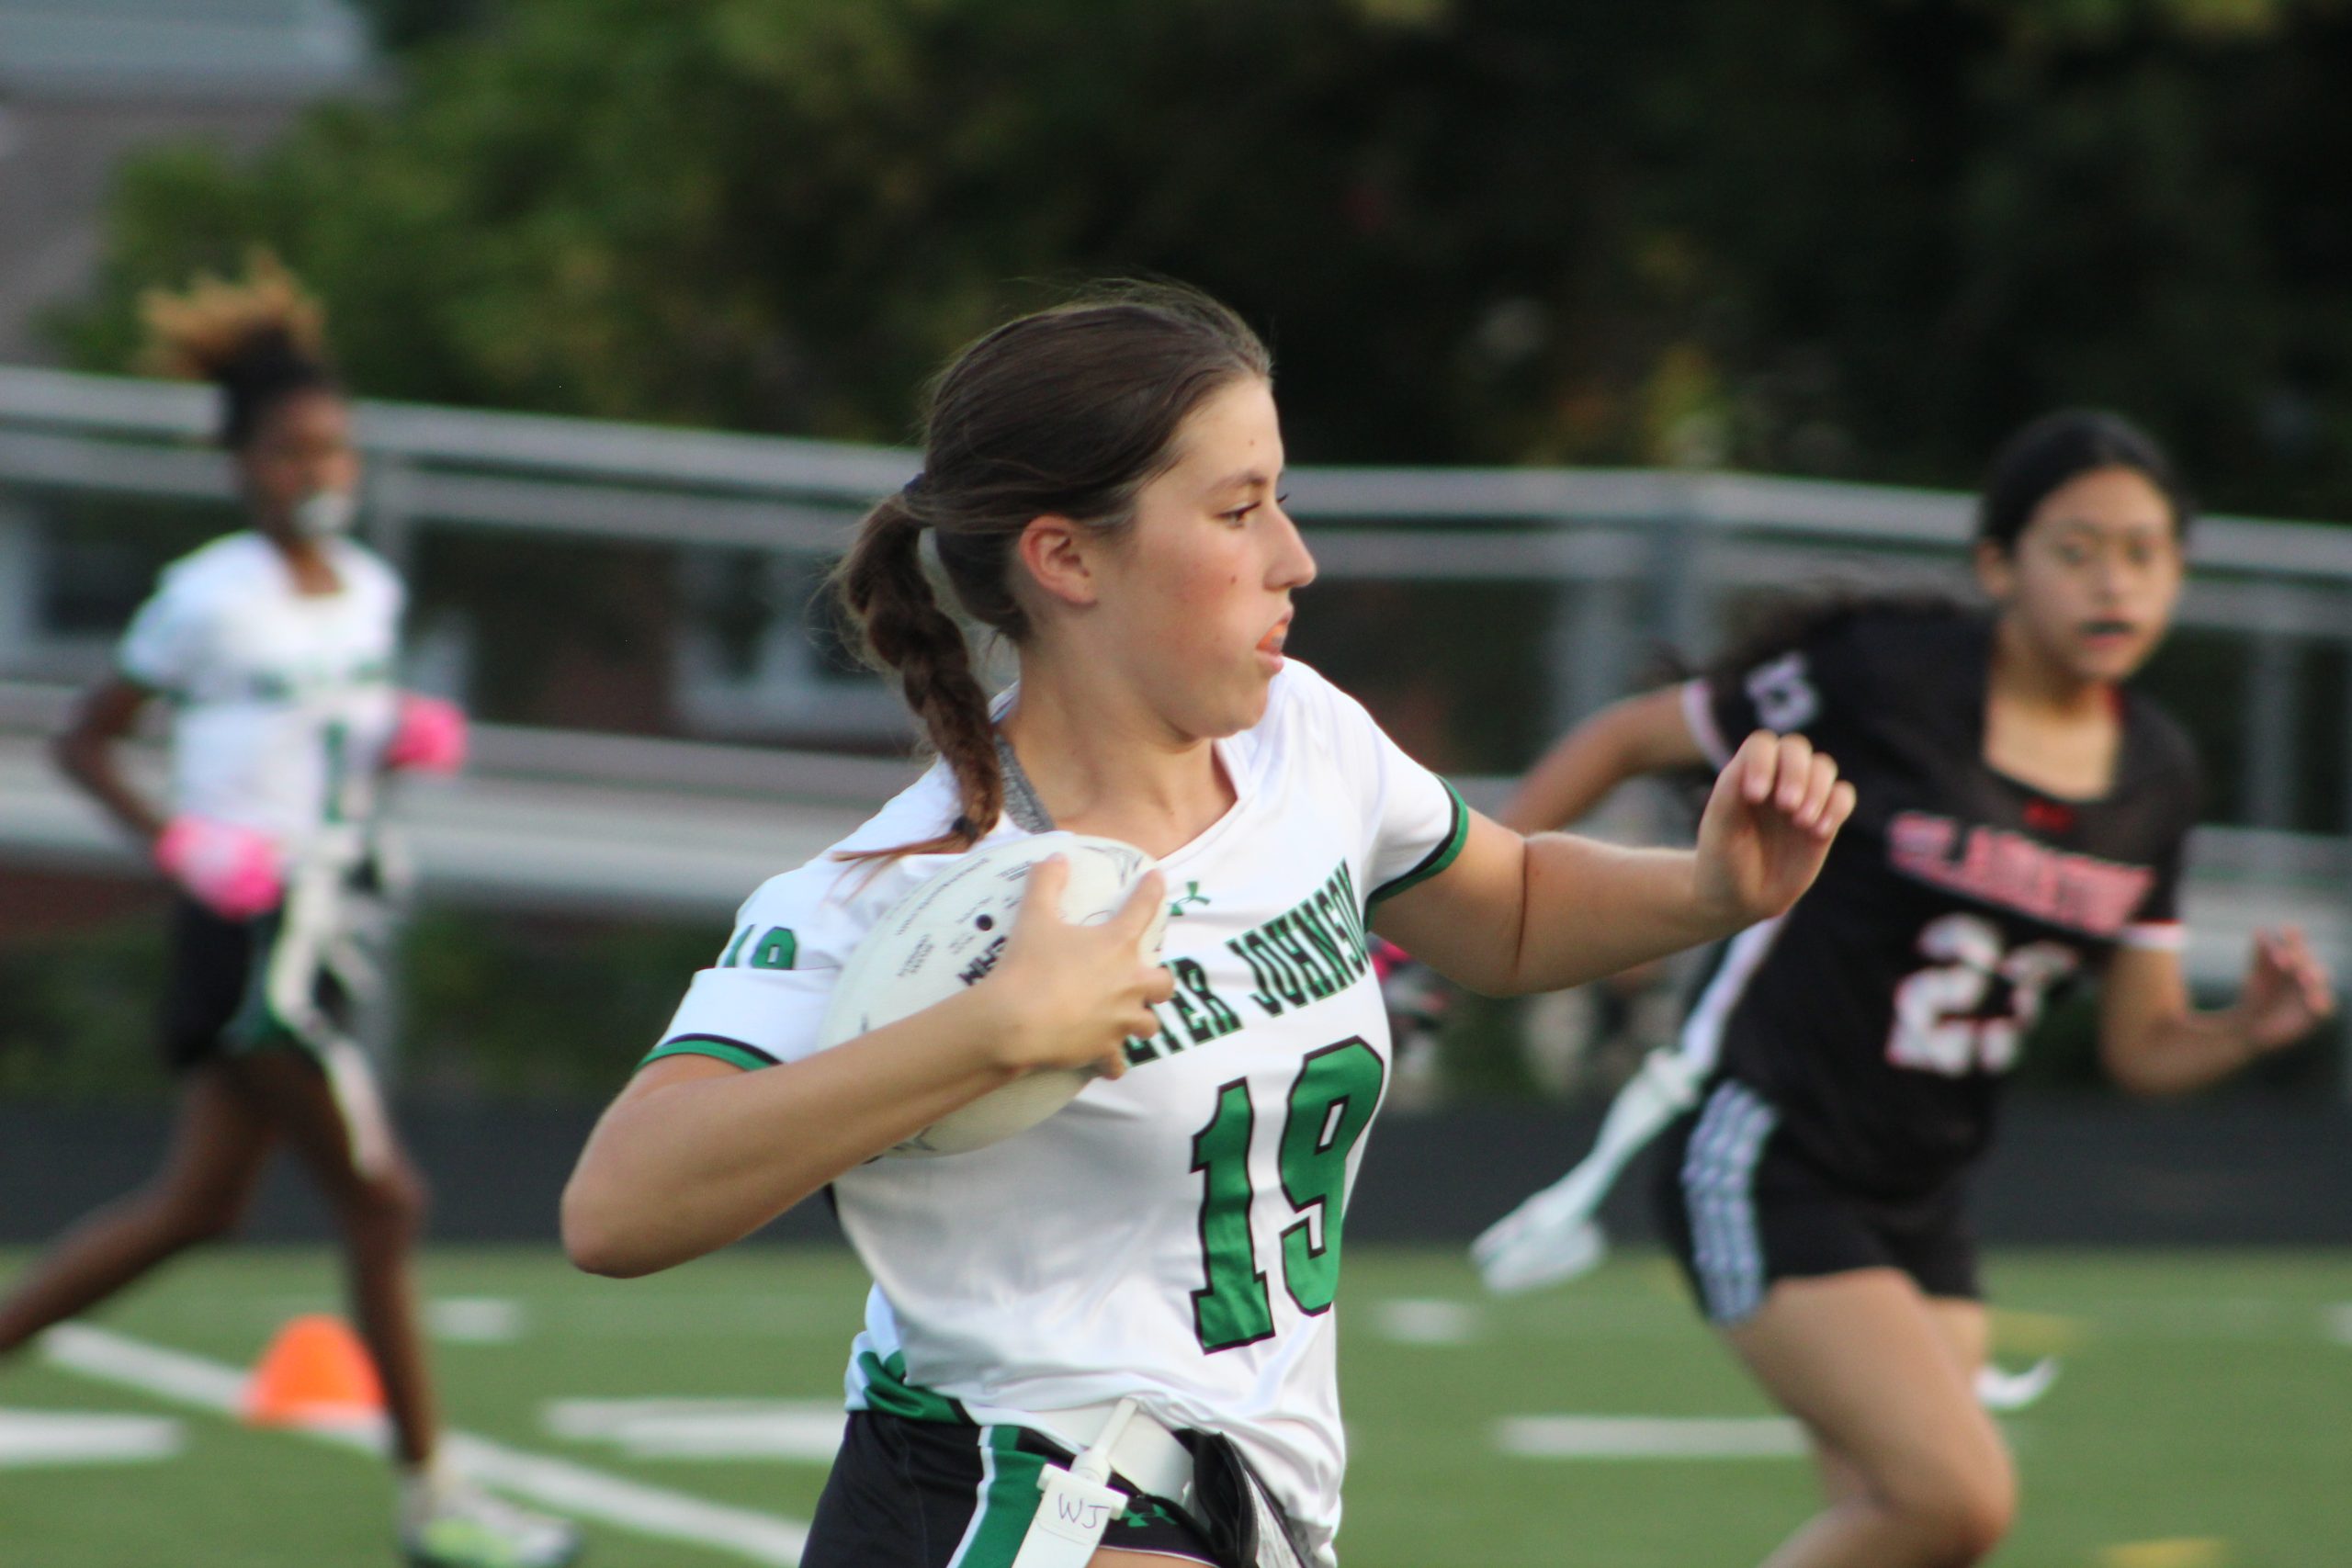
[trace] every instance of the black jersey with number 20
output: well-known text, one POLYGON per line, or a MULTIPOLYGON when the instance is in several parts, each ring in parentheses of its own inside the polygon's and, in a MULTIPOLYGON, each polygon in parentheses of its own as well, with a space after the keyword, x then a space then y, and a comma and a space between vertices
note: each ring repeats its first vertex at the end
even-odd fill
POLYGON ((1684 687, 1685 716, 1719 765, 1753 728, 1802 733, 1836 760, 1859 799, 1814 888, 1786 915, 1736 937, 1695 1001, 1684 1047, 1762 1095, 1799 1152, 1832 1177, 1861 1192, 1894 1197, 1925 1192, 1949 1179, 1989 1140, 1999 1080, 2016 1063, 2021 1041, 2054 991, 2099 968, 2119 946, 2177 947, 2180 858, 2199 795, 2194 756, 2179 728, 2143 695, 2121 694, 2122 737, 2109 792, 2096 800, 2056 799, 1989 767, 1983 744, 1991 625, 1962 611, 1866 608, 1832 619, 1794 650, 1684 687))

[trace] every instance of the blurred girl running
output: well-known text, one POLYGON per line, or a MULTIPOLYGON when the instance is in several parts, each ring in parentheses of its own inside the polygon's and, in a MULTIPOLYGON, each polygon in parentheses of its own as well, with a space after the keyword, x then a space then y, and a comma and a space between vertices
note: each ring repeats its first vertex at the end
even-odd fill
POLYGON ((576 1554, 573 1530, 478 1493, 436 1462, 437 1422, 410 1268, 424 1201, 422 1182, 386 1116, 353 1025, 390 918, 372 822, 376 776, 383 769, 453 770, 464 752, 464 717, 451 705, 397 690, 392 682, 404 587, 385 561, 349 537, 361 473, 349 402, 322 354, 322 310, 273 261, 258 256, 243 282, 201 279, 185 294, 145 300, 155 369, 211 381, 221 390, 220 443, 231 455, 250 524, 171 565, 124 635, 114 675, 87 694, 54 748, 62 767, 150 853, 176 888, 162 1051, 178 1083, 175 1126, 163 1168, 147 1186, 85 1221, 26 1269, 0 1306, 0 1355, 104 1301, 180 1251, 235 1228, 275 1148, 290 1148, 326 1197, 344 1245, 352 1309, 385 1389, 400 1478, 397 1535, 413 1562, 435 1568, 548 1568, 576 1554), (157 807, 120 771, 116 750, 155 698, 171 706, 170 806, 157 807))
MULTIPOLYGON (((1657 1192, 1661 1224, 1708 1314, 1764 1390, 1806 1426, 1830 1504, 1769 1559, 1770 1568, 1942 1568, 1978 1562, 2006 1533, 2016 1499, 2010 1458, 1973 1391, 1988 1333, 1964 1189, 1992 1138, 2002 1081, 2052 992, 2083 976, 2098 979, 2102 1058, 2124 1087, 2154 1094, 2194 1089, 2302 1037, 2334 1007, 2327 980, 2299 931, 2260 931, 2236 1004, 2218 1012, 2194 1009, 2182 972, 2178 902, 2184 841, 2198 815, 2198 773, 2187 737, 2128 682, 2165 635, 2181 587, 2189 505, 2162 450, 2116 415, 2070 411, 2043 418, 2017 434, 1996 457, 1981 501, 1974 560, 1992 614, 1915 604, 1852 603, 1814 613, 1720 661, 1714 674, 1616 704, 1571 733, 1532 770, 1502 818, 1526 832, 1577 819, 1631 776, 1721 761, 1727 738, 1759 725, 1833 751, 1859 791, 1859 807, 1807 898, 1730 942, 1690 1012, 1679 1051, 1655 1055, 1613 1109, 1602 1139, 1617 1160, 1668 1121, 1657 1192)), ((1590 1252, 1589 1215, 1606 1184, 1570 1177, 1489 1230, 1475 1250, 1490 1281, 1507 1289, 1571 1273, 1590 1252)))

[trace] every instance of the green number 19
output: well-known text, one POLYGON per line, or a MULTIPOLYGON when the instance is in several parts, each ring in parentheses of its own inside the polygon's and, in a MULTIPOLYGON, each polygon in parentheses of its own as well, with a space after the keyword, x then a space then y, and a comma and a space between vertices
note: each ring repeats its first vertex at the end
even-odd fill
MULTIPOLYGON (((1356 1036, 1307 1054, 1290 1092, 1276 1155, 1282 1191, 1300 1218, 1281 1234, 1284 1287, 1302 1312, 1320 1314, 1334 1300, 1340 1257, 1347 1160, 1378 1104, 1385 1069, 1377 1053, 1356 1036)), ((1212 1352, 1254 1342, 1272 1335, 1273 1322, 1265 1273, 1258 1269, 1250 1221, 1252 1192, 1248 1162, 1255 1118, 1247 1080, 1237 1079, 1219 1088, 1215 1115, 1193 1138, 1193 1170, 1204 1177, 1200 1224, 1205 1287, 1193 1293, 1197 1335, 1204 1350, 1212 1352)))

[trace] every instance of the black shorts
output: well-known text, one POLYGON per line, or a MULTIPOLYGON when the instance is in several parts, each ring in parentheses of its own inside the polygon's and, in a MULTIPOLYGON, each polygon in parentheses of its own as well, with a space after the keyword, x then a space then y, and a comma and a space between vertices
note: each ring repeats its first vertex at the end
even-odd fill
MULTIPOLYGON (((850 1414, 843 1439, 818 1506, 801 1568, 1009 1568, 1042 1499, 1037 1480, 1045 1463, 1069 1464, 1072 1455, 1021 1427, 913 1419, 868 1409, 850 1414)), ((1146 1498, 1110 1526, 1101 1543, 1103 1549, 1159 1554, 1176 1562, 1216 1563, 1206 1540, 1191 1522, 1159 1503, 1146 1498)))
POLYGON ((164 1004, 161 1044, 166 1066, 175 1072, 186 1071, 224 1053, 232 1023, 262 1006, 258 989, 266 956, 279 927, 276 910, 248 920, 232 920, 183 896, 175 900, 172 918, 169 977, 164 1004))
POLYGON ((1975 1238, 1965 1210, 1963 1180, 1956 1176, 1919 1197, 1893 1201, 1860 1195, 1839 1184, 1793 1147, 1775 1109, 1744 1083, 1717 1081, 1698 1110, 1679 1120, 1662 1139, 1653 1193, 1662 1237, 1681 1264, 1710 1320, 1735 1325, 1755 1314, 1773 1282, 1876 1268, 1898 1268, 1931 1297, 1980 1300, 1975 1238))
POLYGON ((372 857, 334 879, 302 881, 279 908, 250 919, 230 919, 183 896, 175 901, 172 923, 170 976, 163 1011, 162 1048, 168 1066, 177 1073, 228 1054, 286 1045, 317 1054, 356 1034, 364 995, 389 960, 394 906, 372 857))

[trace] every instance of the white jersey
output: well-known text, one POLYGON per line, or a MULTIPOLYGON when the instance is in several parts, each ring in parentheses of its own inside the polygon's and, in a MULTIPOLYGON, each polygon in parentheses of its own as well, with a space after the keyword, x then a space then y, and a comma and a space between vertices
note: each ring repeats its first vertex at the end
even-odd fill
MULTIPOLYGON (((1046 1426, 1023 1417, 1134 1395, 1163 1423, 1230 1435, 1329 1562, 1345 1453, 1337 1398, 1334 1301, 1345 1205, 1391 1063, 1385 1012, 1366 953, 1367 905, 1445 869, 1466 836, 1467 814, 1448 784, 1402 753, 1357 703, 1294 660, 1275 678, 1262 721, 1216 746, 1238 798, 1224 818, 1161 862, 1171 909, 1162 955, 1177 984, 1154 1039, 1130 1041, 1125 1076, 1091 1083, 1069 1106, 1033 1129, 988 1148, 950 1157, 881 1159, 847 1171, 833 1183, 842 1224, 876 1281, 848 1372, 849 1404, 914 1416, 1046 1426)), ((697 975, 655 1055, 696 1052, 754 1067, 808 1056, 839 971, 878 917, 952 857, 846 865, 830 853, 763 885, 745 904, 718 964, 697 975)), ((836 848, 856 850, 918 841, 940 832, 957 809, 952 776, 938 765, 836 848)), ((1007 819, 985 841, 1022 835, 1007 819)))
POLYGON ((258 533, 241 532, 216 540, 165 568, 156 592, 137 611, 117 651, 121 673, 172 701, 172 808, 254 829, 288 846, 297 845, 324 823, 363 820, 372 808, 372 783, 395 722, 397 701, 391 680, 404 591, 395 572, 375 554, 348 540, 331 540, 322 546, 342 587, 331 595, 302 594, 279 550, 258 533))

